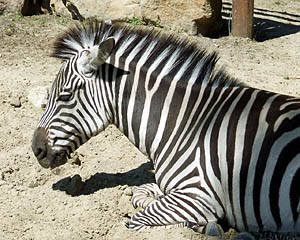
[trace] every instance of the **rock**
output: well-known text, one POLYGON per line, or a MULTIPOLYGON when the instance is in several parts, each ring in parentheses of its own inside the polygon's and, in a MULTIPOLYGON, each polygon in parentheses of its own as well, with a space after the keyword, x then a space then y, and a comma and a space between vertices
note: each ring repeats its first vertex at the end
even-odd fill
POLYGON ((222 25, 222 19, 221 15, 222 1, 220 0, 209 0, 183 1, 168 0, 170 1, 162 0, 141 0, 142 16, 155 22, 160 22, 160 24, 169 26, 173 29, 186 32, 191 35, 196 35, 200 34, 206 36, 210 36, 215 34, 221 29, 222 25))
POLYGON ((79 156, 77 152, 75 152, 71 154, 71 164, 74 165, 81 166, 81 161, 79 156))
POLYGON ((133 192, 131 188, 126 188, 124 192, 125 195, 128 196, 132 196, 133 194, 133 192))
POLYGON ((22 8, 23 0, 0 0, 0 16, 1 14, 10 13, 15 13, 20 12, 21 8, 22 8))
POLYGON ((84 19, 84 18, 79 12, 78 8, 71 2, 67 0, 66 1, 65 5, 68 10, 71 14, 72 15, 72 19, 77 20, 83 21, 84 19))
POLYGON ((6 184, 7 183, 3 180, 0 180, 0 187, 6 184))
POLYGON ((1 16, 4 12, 6 8, 6 1, 4 0, 0 0, 0 14, 1 16))
POLYGON ((136 18, 134 19, 144 19, 148 22, 158 25, 167 26, 174 30, 186 32, 191 35, 196 35, 200 34, 206 36, 213 36, 218 34, 222 26, 222 19, 221 14, 222 4, 222 0, 197 0, 193 1, 175 0, 122 0, 108 0, 104 1, 92 0, 53 0, 52 3, 58 15, 70 15, 77 19, 79 15, 83 18, 95 17, 103 19, 120 20, 136 18))
POLYGON ((27 95, 29 102, 31 102, 35 107, 40 108, 44 108, 46 105, 49 93, 47 88, 42 86, 37 86, 30 89, 29 90, 28 97, 27 95))
POLYGON ((6 13, 20 13, 25 16, 29 16, 49 12, 47 13, 51 13, 50 0, 34 0, 36 1, 30 0, 0 0, 0 15, 6 13))
POLYGON ((10 105, 16 108, 22 107, 21 106, 21 102, 20 97, 16 96, 17 97, 12 97, 10 101, 10 105))
POLYGON ((131 202, 131 197, 124 194, 120 197, 118 204, 119 211, 121 216, 125 217, 131 215, 135 210, 132 205, 131 202))
POLYGON ((84 183, 80 175, 76 174, 77 175, 74 175, 71 179, 69 184, 66 190, 66 193, 72 196, 75 196, 81 193, 82 189, 83 191, 84 183))
POLYGON ((29 188, 34 188, 39 186, 39 184, 37 180, 34 180, 30 181, 30 183, 28 185, 29 188))
POLYGON ((40 208, 38 208, 35 213, 38 214, 42 214, 43 212, 44 211, 40 208))
POLYGON ((55 10, 55 13, 59 15, 65 15, 74 16, 74 11, 69 12, 70 8, 69 6, 73 5, 73 9, 75 7, 84 18, 95 17, 106 19, 110 19, 114 20, 127 18, 131 18, 134 16, 141 17, 140 11, 139 0, 108 0, 104 1, 92 0, 52 0, 51 3, 55 10))
POLYGON ((23 6, 22 6, 21 10, 21 14, 24 16, 30 16, 43 13, 42 12, 41 9, 41 1, 24 0, 23 6))

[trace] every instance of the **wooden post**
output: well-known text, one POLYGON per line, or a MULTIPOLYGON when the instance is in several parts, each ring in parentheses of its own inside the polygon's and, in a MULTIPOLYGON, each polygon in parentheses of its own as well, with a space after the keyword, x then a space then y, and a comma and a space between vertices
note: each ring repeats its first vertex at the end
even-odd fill
POLYGON ((233 0, 232 3, 232 34, 233 36, 244 37, 252 38, 253 36, 253 22, 254 4, 254 0, 233 0))

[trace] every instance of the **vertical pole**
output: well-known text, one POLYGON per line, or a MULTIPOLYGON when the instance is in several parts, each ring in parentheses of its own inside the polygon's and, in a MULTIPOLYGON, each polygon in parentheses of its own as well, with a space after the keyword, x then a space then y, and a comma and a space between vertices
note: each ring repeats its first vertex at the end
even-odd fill
POLYGON ((252 38, 253 36, 253 22, 254 4, 254 0, 233 0, 232 3, 232 34, 233 36, 244 37, 252 38))

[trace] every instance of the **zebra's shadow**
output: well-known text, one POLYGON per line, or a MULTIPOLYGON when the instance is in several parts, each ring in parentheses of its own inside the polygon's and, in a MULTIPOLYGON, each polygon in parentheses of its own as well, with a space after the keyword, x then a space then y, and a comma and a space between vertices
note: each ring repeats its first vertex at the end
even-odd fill
POLYGON ((93 175, 88 179, 83 182, 79 182, 79 184, 75 184, 75 186, 71 184, 72 181, 70 176, 62 179, 58 181, 52 185, 52 189, 55 190, 63 191, 72 196, 89 195, 94 193, 102 189, 125 185, 132 186, 138 186, 147 183, 151 183, 155 182, 154 174, 151 170, 153 169, 153 165, 151 162, 147 162, 140 165, 139 167, 123 173, 97 173, 93 175), (81 188, 79 189, 71 189, 73 188, 81 188))

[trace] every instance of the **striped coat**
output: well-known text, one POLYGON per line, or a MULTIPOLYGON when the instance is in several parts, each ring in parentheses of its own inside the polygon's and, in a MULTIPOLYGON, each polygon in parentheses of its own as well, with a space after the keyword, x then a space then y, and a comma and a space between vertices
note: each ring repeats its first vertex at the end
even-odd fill
POLYGON ((142 186, 134 199, 134 204, 146 208, 133 216, 127 226, 134 229, 180 224, 187 225, 192 224, 201 225, 222 220, 239 231, 247 231, 300 232, 300 205, 299 201, 300 163, 300 99, 248 87, 229 76, 221 69, 216 69, 217 55, 200 49, 196 44, 152 31, 137 30, 119 25, 94 22, 83 27, 79 26, 68 31, 56 40, 53 56, 65 60, 53 85, 49 102, 35 132, 32 146, 34 152, 43 167, 56 167, 66 162, 70 153, 111 124, 115 124, 154 164, 156 183, 142 186), (143 201, 143 193, 147 201, 143 201))

